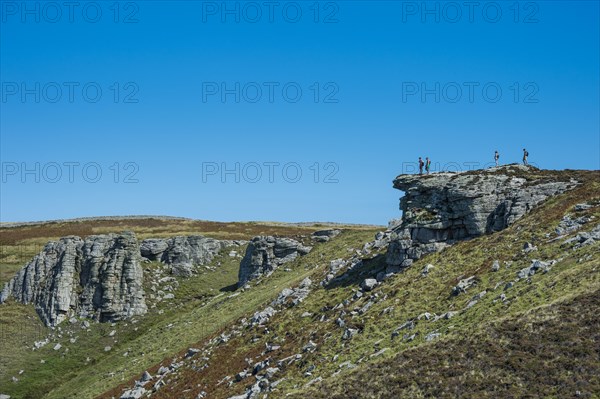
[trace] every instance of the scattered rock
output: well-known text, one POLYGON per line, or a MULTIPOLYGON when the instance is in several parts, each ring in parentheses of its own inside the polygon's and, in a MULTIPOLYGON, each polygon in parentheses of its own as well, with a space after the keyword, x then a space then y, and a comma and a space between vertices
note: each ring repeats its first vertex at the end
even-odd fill
POLYGON ((432 341, 440 337, 441 335, 441 333, 435 332, 431 332, 425 336, 425 340, 428 342, 432 341))
POLYGON ((276 374, 280 372, 280 369, 278 368, 271 367, 266 369, 265 377, 267 380, 271 380, 276 374))
POLYGON ((377 280, 372 278, 368 278, 363 281, 360 286, 364 291, 370 291, 374 289, 377 285, 378 284, 377 280))
POLYGON ((556 263, 555 261, 545 262, 538 260, 533 260, 530 266, 520 270, 517 275, 519 279, 523 279, 532 276, 538 272, 542 272, 544 273, 548 272, 553 264, 556 263))
POLYGON ((452 295, 456 296, 462 293, 465 293, 466 291, 477 283, 475 275, 465 279, 460 280, 458 284, 454 287, 453 286, 452 295))
POLYGON ((136 387, 135 389, 129 390, 125 392, 121 395, 120 399, 139 399, 143 397, 146 392, 146 389, 142 387, 136 387))
POLYGON ((414 321, 410 320, 397 327, 392 334, 392 338, 395 338, 399 336, 401 331, 406 330, 412 330, 415 328, 416 324, 414 321))
POLYGON ((500 262, 497 260, 496 259, 493 263, 492 267, 492 271, 495 272, 496 272, 500 270, 500 262))
POLYGON ((434 316, 430 313, 426 312, 420 315, 419 315, 417 319, 420 320, 424 319, 428 321, 432 319, 434 316))
POLYGON ((308 344, 303 347, 303 352, 306 353, 310 353, 315 352, 317 348, 317 344, 315 343, 311 340, 308 344))
POLYGON ((250 376, 250 373, 247 371, 245 370, 239 373, 235 376, 235 380, 236 382, 240 382, 244 380, 250 376))
POLYGON ((342 338, 344 340, 349 340, 353 338, 359 331, 357 329, 347 328, 344 332, 342 338))
POLYGON ((600 240, 600 223, 592 231, 588 232, 583 232, 578 234, 574 237, 563 242, 564 245, 568 245, 575 244, 573 249, 576 250, 583 247, 587 246, 592 245, 600 240))
POLYGON ((374 304, 374 302, 373 301, 369 301, 360 309, 359 309, 358 313, 361 315, 365 314, 374 304))
POLYGON ((383 355, 384 354, 391 349, 389 348, 384 348, 371 355, 370 354, 370 358, 378 357, 383 355))
POLYGON ((141 380, 139 380, 143 383, 146 383, 151 381, 153 378, 151 374, 147 371, 145 371, 142 376, 141 380))
POLYGON ((310 288, 312 284, 311 278, 305 278, 302 282, 298 288, 292 289, 287 288, 283 290, 275 301, 273 301, 271 305, 276 307, 286 305, 293 307, 301 303, 310 293, 310 288))
POLYGON ((431 264, 427 264, 423 269, 421 273, 422 276, 425 277, 434 269, 434 266, 431 264))
POLYGON ((454 311, 449 311, 442 315, 441 318, 448 320, 452 318, 458 314, 458 312, 454 311))
POLYGON ((272 307, 268 307, 262 311, 258 312, 255 313, 252 318, 250 322, 252 326, 259 325, 263 325, 269 321, 270 319, 276 312, 272 307))
POLYGON ((189 348, 187 353, 186 354, 185 358, 190 358, 195 356, 200 353, 201 353, 201 350, 196 348, 189 348))
POLYGON ((255 375, 256 375, 268 367, 269 367, 270 363, 270 361, 269 360, 265 360, 257 363, 254 365, 252 374, 255 375))

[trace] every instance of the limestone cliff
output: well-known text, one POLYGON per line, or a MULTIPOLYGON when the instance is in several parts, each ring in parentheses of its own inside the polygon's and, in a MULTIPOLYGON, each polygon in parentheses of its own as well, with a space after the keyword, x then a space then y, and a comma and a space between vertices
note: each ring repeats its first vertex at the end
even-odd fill
POLYGON ((387 255, 387 262, 392 269, 410 266, 412 262, 429 253, 435 252, 454 242, 501 230, 509 226, 547 198, 562 193, 575 186, 577 182, 572 180, 564 181, 554 179, 546 179, 538 169, 519 165, 510 165, 481 171, 456 173, 437 173, 429 175, 400 175, 393 182, 395 188, 403 191, 405 195, 400 202, 400 208, 403 212, 403 216, 399 224, 393 228, 393 233, 387 255))
POLYGON ((8 282, 0 295, 0 304, 12 297, 18 302, 25 304, 34 304, 37 312, 46 325, 55 326, 71 316, 89 317, 104 322, 117 321, 147 312, 142 284, 143 280, 143 273, 140 263, 140 252, 135 233, 127 232, 119 235, 114 234, 91 236, 84 240, 79 237, 65 237, 56 242, 51 242, 8 282))

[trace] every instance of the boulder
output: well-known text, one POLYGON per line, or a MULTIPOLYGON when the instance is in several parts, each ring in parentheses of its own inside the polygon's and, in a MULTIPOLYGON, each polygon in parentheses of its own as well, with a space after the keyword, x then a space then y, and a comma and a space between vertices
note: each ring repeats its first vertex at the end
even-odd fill
POLYGON ((146 389, 142 387, 137 387, 135 388, 127 391, 123 393, 120 397, 120 399, 139 399, 143 397, 146 392, 146 389))
POLYGON ((238 287, 242 287, 248 282, 264 275, 269 275, 276 269, 283 264, 293 261, 299 256, 308 254, 312 248, 303 246, 300 242, 289 238, 282 238, 270 236, 259 236, 252 239, 249 244, 245 255, 241 262, 238 278, 238 287))
POLYGON ((452 289, 452 295, 456 296, 462 293, 465 293, 466 291, 477 283, 475 275, 470 277, 465 279, 460 280, 458 284, 452 289))
POLYGON ((492 265, 492 271, 495 272, 499 271, 500 269, 500 264, 498 260, 495 260, 492 265))
POLYGON ((268 322, 270 319, 276 312, 272 307, 268 307, 262 311, 258 312, 255 313, 250 321, 251 325, 262 325, 268 322))
POLYGON ((339 235, 341 232, 341 230, 335 229, 326 229, 328 230, 323 230, 317 231, 312 234, 312 239, 318 242, 327 242, 339 235))
POLYGON ((370 291, 374 289, 377 285, 378 283, 376 279, 370 278, 369 279, 365 279, 361 284, 360 286, 363 290, 364 291, 370 291))
POLYGON ((342 336, 342 339, 345 340, 349 340, 353 338, 358 332, 358 330, 357 329, 347 328, 344 332, 342 336))

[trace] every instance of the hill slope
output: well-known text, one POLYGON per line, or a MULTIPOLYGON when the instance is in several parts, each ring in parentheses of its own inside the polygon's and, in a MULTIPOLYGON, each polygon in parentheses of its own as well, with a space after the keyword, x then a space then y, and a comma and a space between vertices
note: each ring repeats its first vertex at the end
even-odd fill
MULTIPOLYGON (((48 345, 31 352, 32 340, 46 334, 29 307, 12 303, 0 307, 0 320, 6 328, 26 325, 24 336, 4 342, 0 379, 1 392, 18 397, 78 398, 95 397, 210 398, 299 397, 380 398, 403 397, 598 397, 600 393, 600 319, 597 312, 600 289, 600 240, 595 240, 600 219, 600 173, 579 171, 550 172, 510 167, 499 171, 469 173, 480 181, 493 172, 524 179, 527 186, 543 183, 579 181, 564 192, 552 194, 501 229, 447 243, 430 253, 421 253, 406 266, 390 274, 389 243, 398 239, 394 232, 379 234, 374 242, 375 230, 346 228, 336 237, 320 243, 306 236, 316 228, 284 232, 264 225, 264 233, 290 236, 312 243, 313 251, 236 291, 240 258, 221 253, 202 273, 189 278, 174 278, 172 301, 155 303, 146 316, 115 324, 86 324, 84 319, 62 325, 52 333, 48 345), (42 333, 28 337, 32 325, 42 333)), ((448 228, 425 212, 405 216, 403 228, 448 228)), ((157 262, 146 265, 146 275, 168 276, 157 262)))

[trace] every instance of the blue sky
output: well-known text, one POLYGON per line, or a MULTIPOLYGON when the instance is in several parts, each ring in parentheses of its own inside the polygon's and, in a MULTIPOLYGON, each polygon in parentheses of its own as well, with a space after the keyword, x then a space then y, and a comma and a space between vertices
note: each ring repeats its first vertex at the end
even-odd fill
POLYGON ((159 214, 214 220, 330 221, 383 224, 399 215, 398 202, 401 193, 391 188, 393 177, 404 171, 411 171, 418 156, 431 156, 435 169, 483 167, 499 149, 503 163, 520 161, 523 146, 529 150, 533 164, 552 169, 600 169, 599 70, 599 1, 482 2, 472 10, 457 2, 406 2, 398 1, 278 2, 227 2, 178 1, 84 2, 71 10, 62 3, 0 1, 0 6, 0 69, 1 75, 0 156, 2 164, 0 211, 1 221, 25 221, 101 215, 159 214))

